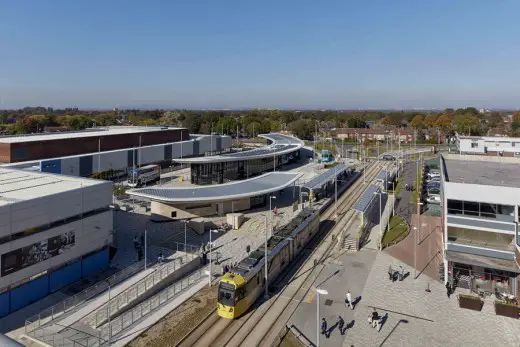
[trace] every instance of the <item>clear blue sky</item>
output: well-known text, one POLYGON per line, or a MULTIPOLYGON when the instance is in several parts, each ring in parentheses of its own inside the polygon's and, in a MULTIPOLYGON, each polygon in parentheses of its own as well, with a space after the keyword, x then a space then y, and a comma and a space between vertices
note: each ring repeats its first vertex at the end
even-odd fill
POLYGON ((210 0, 95 0, 83 1, 61 0, 0 0, 0 108, 36 105, 59 107, 74 106, 86 108, 122 107, 146 105, 191 108, 234 108, 251 107, 280 108, 434 108, 474 106, 479 107, 520 107, 520 1, 516 0, 321 0, 226 0, 222 1, 210 0))

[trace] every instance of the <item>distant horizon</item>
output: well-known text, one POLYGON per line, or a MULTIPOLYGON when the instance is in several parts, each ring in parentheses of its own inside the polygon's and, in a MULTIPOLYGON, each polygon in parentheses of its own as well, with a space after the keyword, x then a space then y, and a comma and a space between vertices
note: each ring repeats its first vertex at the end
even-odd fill
POLYGON ((193 108, 179 107, 157 106, 150 106, 146 105, 136 106, 106 107, 89 107, 67 106, 60 107, 36 105, 38 106, 27 105, 22 107, 10 108, 0 107, 0 111, 21 110, 25 108, 51 108, 54 110, 60 110, 76 108, 80 111, 113 111, 114 109, 123 110, 152 110, 175 111, 180 111, 184 110, 191 111, 224 111, 228 112, 239 111, 262 110, 300 111, 325 111, 348 112, 368 111, 381 112, 410 112, 415 111, 419 112, 423 111, 428 112, 440 112, 449 109, 463 109, 473 107, 478 110, 482 109, 490 111, 504 112, 507 111, 519 111, 520 108, 502 108, 476 107, 471 105, 460 107, 426 108, 347 108, 299 108, 255 107, 225 108, 193 108))

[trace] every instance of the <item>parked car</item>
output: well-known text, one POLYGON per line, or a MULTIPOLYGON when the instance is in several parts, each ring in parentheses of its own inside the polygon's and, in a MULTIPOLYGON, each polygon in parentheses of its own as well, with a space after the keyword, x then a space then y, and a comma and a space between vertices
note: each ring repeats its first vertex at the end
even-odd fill
POLYGON ((432 188, 427 190, 427 195, 429 196, 436 195, 440 195, 440 189, 438 188, 432 188))
POLYGON ((386 155, 388 154, 384 155, 383 156, 383 160, 390 160, 392 161, 397 159, 393 156, 391 155, 386 155))
POLYGON ((440 178, 440 173, 434 172, 429 172, 427 175, 427 177, 431 179, 432 178, 436 178, 436 177, 440 178))
POLYGON ((441 200, 439 195, 431 195, 426 198, 426 202, 432 204, 440 204, 440 202, 441 200))

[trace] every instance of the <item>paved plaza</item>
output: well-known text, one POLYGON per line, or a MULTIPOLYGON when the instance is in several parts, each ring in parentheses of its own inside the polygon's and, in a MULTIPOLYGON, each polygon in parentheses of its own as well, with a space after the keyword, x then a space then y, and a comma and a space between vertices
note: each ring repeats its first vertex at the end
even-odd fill
POLYGON ((288 324, 293 325, 314 344, 316 343, 316 287, 326 289, 330 294, 320 296, 320 318, 327 318, 328 329, 332 328, 329 339, 320 334, 320 346, 393 346, 397 347, 410 346, 520 346, 520 321, 505 317, 495 315, 492 300, 486 300, 483 310, 479 312, 458 308, 457 293, 448 298, 443 284, 423 274, 414 280, 413 275, 413 268, 384 252, 364 250, 357 253, 344 254, 326 264, 314 286, 310 291, 305 301, 301 303, 288 324), (372 312, 374 307, 381 317, 387 314, 382 330, 378 332, 368 324, 368 317, 372 312), (395 269, 403 267, 405 274, 410 273, 403 281, 390 282, 387 272, 390 264, 395 269), (345 307, 344 299, 347 290, 351 291, 353 298, 361 297, 353 311, 345 307), (343 336, 337 326, 338 316, 342 316, 348 328, 343 336))

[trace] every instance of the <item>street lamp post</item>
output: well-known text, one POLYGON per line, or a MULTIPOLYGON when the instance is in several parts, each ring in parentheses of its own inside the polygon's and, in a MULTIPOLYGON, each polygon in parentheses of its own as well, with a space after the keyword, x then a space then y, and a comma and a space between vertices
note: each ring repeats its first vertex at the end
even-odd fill
POLYGON ((320 323, 319 304, 319 299, 320 295, 328 295, 328 291, 324 289, 316 288, 317 296, 317 341, 317 347, 321 346, 320 345, 320 323))
MULTIPOLYGON (((417 234, 418 228, 416 227, 412 228, 414 229, 414 279, 418 278, 417 277, 417 263, 416 265, 417 259, 417 234)), ((421 226, 420 215, 420 211, 421 207, 423 204, 422 202, 418 202, 417 204, 418 206, 417 207, 418 225, 420 229, 421 226)))
POLYGON ((218 233, 218 230, 210 230, 210 240, 209 263, 209 287, 211 287, 212 271, 212 250, 213 247, 212 242, 212 233, 218 233))
POLYGON ((374 192, 374 195, 379 195, 379 223, 380 241, 380 248, 379 246, 380 252, 382 249, 382 240, 383 236, 382 227, 382 192, 374 192))
POLYGON ((268 300, 269 295, 268 290, 268 246, 267 225, 267 217, 268 216, 264 215, 265 229, 265 237, 264 252, 265 250, 264 258, 264 262, 265 282, 265 291, 264 298, 268 300))
POLYGON ((146 271, 147 267, 147 228, 145 228, 144 235, 144 268, 146 271))
POLYGON ((276 196, 271 195, 269 199, 270 211, 270 219, 271 235, 273 234, 273 217, 272 204, 272 200, 277 198, 276 197, 276 196))
POLYGON ((108 330, 109 328, 108 335, 108 344, 110 347, 111 343, 111 339, 112 335, 111 328, 111 311, 110 307, 111 299, 111 287, 110 283, 107 278, 107 280, 104 281, 106 281, 108 285, 108 297, 109 295, 107 308, 108 324, 108 330))
POLYGON ((335 170, 335 177, 334 181, 335 189, 335 218, 338 218, 337 198, 337 177, 338 173, 337 172, 337 167, 335 170))

